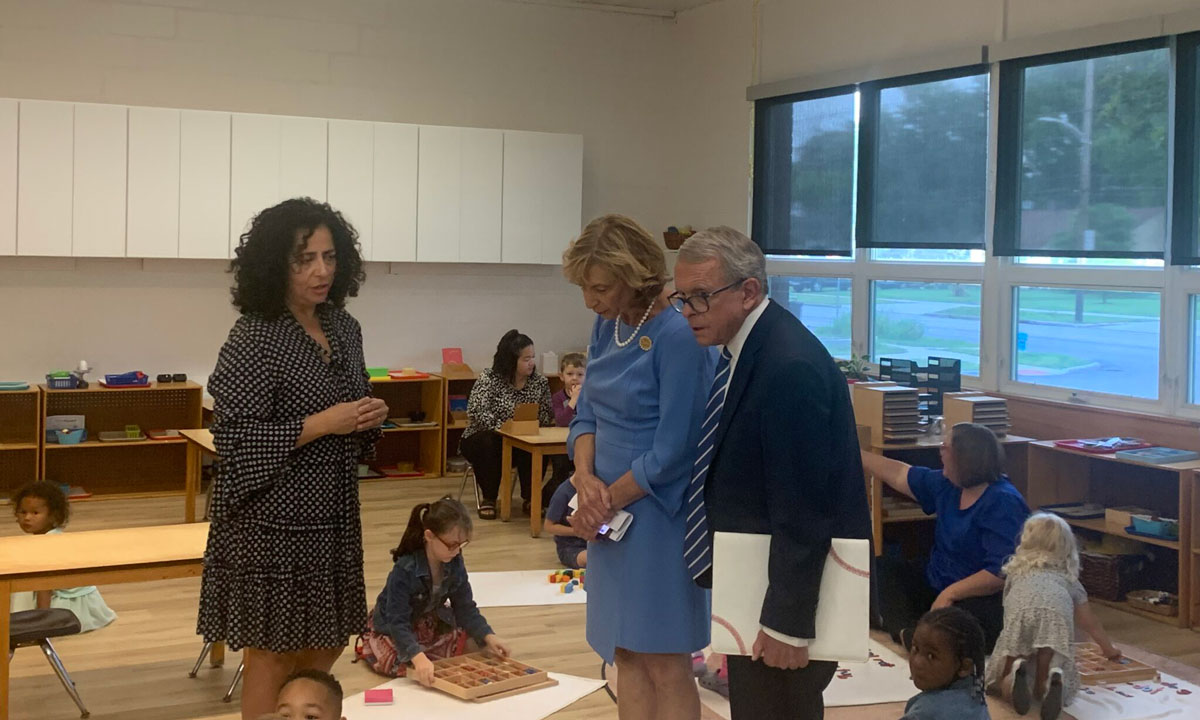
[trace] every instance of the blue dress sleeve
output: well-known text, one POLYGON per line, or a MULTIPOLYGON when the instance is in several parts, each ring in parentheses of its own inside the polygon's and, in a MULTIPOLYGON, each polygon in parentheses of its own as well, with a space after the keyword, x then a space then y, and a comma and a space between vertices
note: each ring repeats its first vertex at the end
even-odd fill
MULTIPOLYGON (((576 404, 575 417, 570 421, 567 443, 568 455, 574 461, 574 445, 577 438, 582 435, 595 434, 596 430, 596 419, 589 399, 588 386, 586 380, 580 390, 580 394, 576 404)), ((597 355, 599 333, 603 318, 597 314, 593 327, 587 355, 594 359, 597 355)))
POLYGON ((634 481, 672 516, 680 510, 695 457, 702 414, 713 378, 715 349, 700 347, 686 323, 680 323, 657 338, 654 365, 658 389, 659 418, 651 448, 631 462, 634 481))
POLYGON ((941 471, 921 466, 914 466, 909 469, 908 476, 908 483, 913 495, 926 514, 933 514, 938 512, 939 499, 944 493, 952 488, 951 484, 944 476, 941 471))
MULTIPOLYGON (((1014 490, 1013 492, 997 492, 995 499, 984 508, 985 512, 976 517, 975 524, 979 531, 984 555, 981 568, 1001 577, 1001 567, 1014 554, 1028 511, 1022 499, 1014 490)), ((998 491, 1004 488, 993 488, 998 491)))

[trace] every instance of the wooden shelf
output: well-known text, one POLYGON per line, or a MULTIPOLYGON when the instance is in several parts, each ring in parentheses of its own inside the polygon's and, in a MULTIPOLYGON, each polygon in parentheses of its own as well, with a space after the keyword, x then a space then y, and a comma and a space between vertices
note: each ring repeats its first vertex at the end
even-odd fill
POLYGON ((1113 536, 1125 538, 1136 541, 1171 549, 1178 551, 1180 547, 1180 541, 1155 538, 1132 534, 1108 525, 1104 519, 1087 519, 1083 520, 1064 518, 1069 525, 1094 531, 1113 536))
POLYGON ((147 386, 112 388, 102 387, 97 380, 90 380, 88 388, 60 389, 56 390, 48 388, 44 383, 39 386, 44 392, 51 395, 64 394, 113 393, 146 392, 154 390, 176 390, 203 389, 197 383, 190 381, 179 383, 160 383, 153 381, 147 386))
POLYGON ((434 479, 442 476, 432 473, 424 473, 419 475, 393 476, 362 478, 358 479, 360 483, 372 482, 395 481, 404 481, 415 480, 434 479))
POLYGON ((1152 620, 1173 626, 1178 626, 1180 619, 1178 616, 1166 616, 1146 611, 1131 605, 1127 602, 1121 601, 1112 601, 1095 598, 1090 598, 1088 601, 1093 602, 1137 615, 1152 620))
POLYGON ((1090 453, 1067 447, 1058 446, 1051 440, 1030 442, 1031 445, 1050 449, 1059 452, 1095 460, 1119 463, 1138 467, 1165 470, 1176 472, 1190 470, 1200 470, 1200 460, 1195 460, 1166 464, 1136 462, 1118 457, 1112 453, 1090 453))
POLYGON ((446 430, 457 430, 466 429, 468 426, 468 422, 464 421, 456 421, 458 422, 453 422, 446 425, 446 430))
POLYGON ((185 490, 165 490, 162 491, 124 492, 108 493, 80 498, 70 498, 71 503, 96 501, 100 501, 112 499, 145 499, 184 496, 185 490))
POLYGON ((426 377, 392 378, 393 377, 371 378, 369 379, 371 383, 376 384, 405 383, 432 382, 442 382, 441 376, 430 374, 426 377))
POLYGON ((936 514, 928 515, 922 514, 910 514, 906 513, 896 516, 891 516, 885 515, 881 521, 885 524, 902 523, 926 521, 931 521, 936 519, 936 514))
POLYGON ((187 442, 183 437, 160 440, 151 440, 104 442, 91 440, 73 444, 64 444, 48 443, 44 446, 47 451, 87 448, 133 447, 152 446, 166 446, 175 445, 187 442))
POLYGON ((37 450, 39 446, 37 443, 0 443, 0 452, 4 451, 21 450, 37 450))
POLYGON ((411 432, 434 431, 440 431, 442 428, 440 424, 416 427, 400 427, 386 428, 382 429, 382 433, 411 432))

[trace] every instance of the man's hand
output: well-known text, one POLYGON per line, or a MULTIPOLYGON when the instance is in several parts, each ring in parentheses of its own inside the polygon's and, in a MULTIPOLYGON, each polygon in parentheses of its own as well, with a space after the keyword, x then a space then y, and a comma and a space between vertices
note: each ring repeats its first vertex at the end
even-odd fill
POLYGON ((767 666, 783 669, 798 669, 806 667, 809 662, 808 647, 796 647, 778 640, 760 630, 753 646, 752 653, 752 660, 762 660, 767 666))

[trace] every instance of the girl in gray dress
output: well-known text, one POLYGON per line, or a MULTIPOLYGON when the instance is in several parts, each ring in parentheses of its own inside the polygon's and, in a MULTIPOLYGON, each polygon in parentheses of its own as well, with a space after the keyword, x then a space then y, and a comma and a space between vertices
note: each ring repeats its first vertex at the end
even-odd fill
POLYGON ((1071 644, 1078 624, 1098 644, 1106 658, 1117 659, 1122 655, 1113 645, 1089 606, 1087 594, 1079 582, 1079 557, 1075 538, 1069 525, 1057 515, 1037 512, 1025 522, 1017 552, 1003 567, 1006 578, 1003 600, 1004 626, 988 664, 988 683, 996 689, 1010 692, 1014 708, 1021 716, 1029 711, 1033 699, 1041 699, 1041 717, 1046 720, 1058 717, 1064 704, 1069 704, 1078 688, 1079 676, 1075 666, 1071 644))

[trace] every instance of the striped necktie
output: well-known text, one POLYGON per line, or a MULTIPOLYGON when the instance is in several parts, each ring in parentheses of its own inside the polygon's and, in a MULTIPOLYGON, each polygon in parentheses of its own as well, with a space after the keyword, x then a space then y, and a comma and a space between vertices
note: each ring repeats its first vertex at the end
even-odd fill
POLYGON ((726 348, 722 348, 721 355, 705 409, 697 455, 685 505, 687 532, 684 543, 685 549, 684 557, 693 579, 698 579, 712 566, 712 551, 706 516, 704 491, 706 478, 714 450, 715 432, 718 427, 728 388, 731 356, 726 348))

